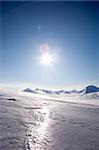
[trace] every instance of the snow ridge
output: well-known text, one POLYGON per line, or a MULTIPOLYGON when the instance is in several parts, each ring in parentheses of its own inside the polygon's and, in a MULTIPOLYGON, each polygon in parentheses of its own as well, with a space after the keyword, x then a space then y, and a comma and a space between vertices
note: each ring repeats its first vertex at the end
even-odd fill
POLYGON ((79 90, 75 90, 75 89, 70 91, 64 90, 55 91, 51 90, 40 89, 38 88, 33 90, 29 88, 24 89, 23 92, 37 93, 48 94, 53 94, 57 95, 66 94, 77 94, 77 93, 81 94, 85 94, 99 92, 99 87, 93 86, 95 85, 92 85, 88 86, 83 89, 78 91, 79 90))

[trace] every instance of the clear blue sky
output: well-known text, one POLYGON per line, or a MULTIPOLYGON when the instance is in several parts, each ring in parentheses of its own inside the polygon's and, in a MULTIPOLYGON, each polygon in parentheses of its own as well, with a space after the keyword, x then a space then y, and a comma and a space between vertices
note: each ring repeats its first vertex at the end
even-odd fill
POLYGON ((8 84, 13 83, 30 83, 36 86, 51 88, 58 88, 68 86, 80 85, 85 84, 99 84, 99 2, 20 2, 16 2, 1 2, 1 14, 2 18, 1 23, 2 38, 1 42, 2 44, 0 52, 1 56, 1 62, 0 69, 1 73, 0 82, 8 84), (40 64, 38 59, 40 55, 39 46, 43 44, 48 44, 48 45, 54 54, 55 52, 58 58, 56 63, 51 67, 46 67, 40 64))

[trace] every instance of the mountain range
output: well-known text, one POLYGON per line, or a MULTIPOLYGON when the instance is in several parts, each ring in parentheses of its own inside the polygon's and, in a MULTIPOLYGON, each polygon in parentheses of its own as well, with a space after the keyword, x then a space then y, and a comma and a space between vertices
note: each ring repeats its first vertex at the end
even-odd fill
POLYGON ((92 85, 88 86, 81 90, 70 90, 72 91, 65 90, 61 90, 55 91, 51 90, 39 89, 39 88, 32 90, 34 89, 27 88, 23 90, 23 92, 36 93, 34 94, 39 93, 44 94, 42 93, 47 94, 54 94, 58 95, 65 94, 72 94, 79 93, 86 94, 90 93, 99 92, 99 87, 93 86, 95 85, 92 85))

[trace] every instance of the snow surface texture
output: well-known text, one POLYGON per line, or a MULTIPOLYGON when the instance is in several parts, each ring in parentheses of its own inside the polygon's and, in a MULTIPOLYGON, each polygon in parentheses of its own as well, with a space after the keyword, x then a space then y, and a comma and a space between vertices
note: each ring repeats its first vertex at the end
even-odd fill
POLYGON ((99 92, 90 93, 86 94, 72 92, 72 94, 65 94, 61 95, 38 93, 20 92, 16 90, 5 88, 0 88, 0 150, 99 150, 99 92))

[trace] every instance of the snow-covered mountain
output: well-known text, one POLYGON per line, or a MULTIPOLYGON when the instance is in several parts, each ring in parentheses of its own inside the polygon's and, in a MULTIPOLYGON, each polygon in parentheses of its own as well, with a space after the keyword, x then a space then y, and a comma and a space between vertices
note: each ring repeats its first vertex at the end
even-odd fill
POLYGON ((81 93, 82 93, 86 90, 82 89, 84 90, 72 90, 71 89, 70 94, 81 93))
POLYGON ((46 94, 50 94, 59 95, 63 94, 61 95, 66 94, 78 94, 76 93, 81 94, 85 95, 84 94, 99 92, 99 88, 95 86, 91 85, 89 86, 88 86, 84 89, 78 91, 76 90, 66 91, 68 90, 62 90, 56 91, 50 90, 40 89, 38 88, 33 90, 29 88, 28 88, 22 91, 27 92, 33 93, 46 94))
POLYGON ((99 92, 99 88, 98 87, 91 85, 93 86, 87 86, 85 89, 85 93, 88 93, 99 92))
POLYGON ((29 88, 27 88, 24 90, 22 91, 25 92, 36 93, 36 91, 29 88))
POLYGON ((48 94, 54 94, 54 91, 50 90, 40 89, 38 88, 34 90, 36 91, 36 92, 41 94, 45 94, 43 93, 48 94))

